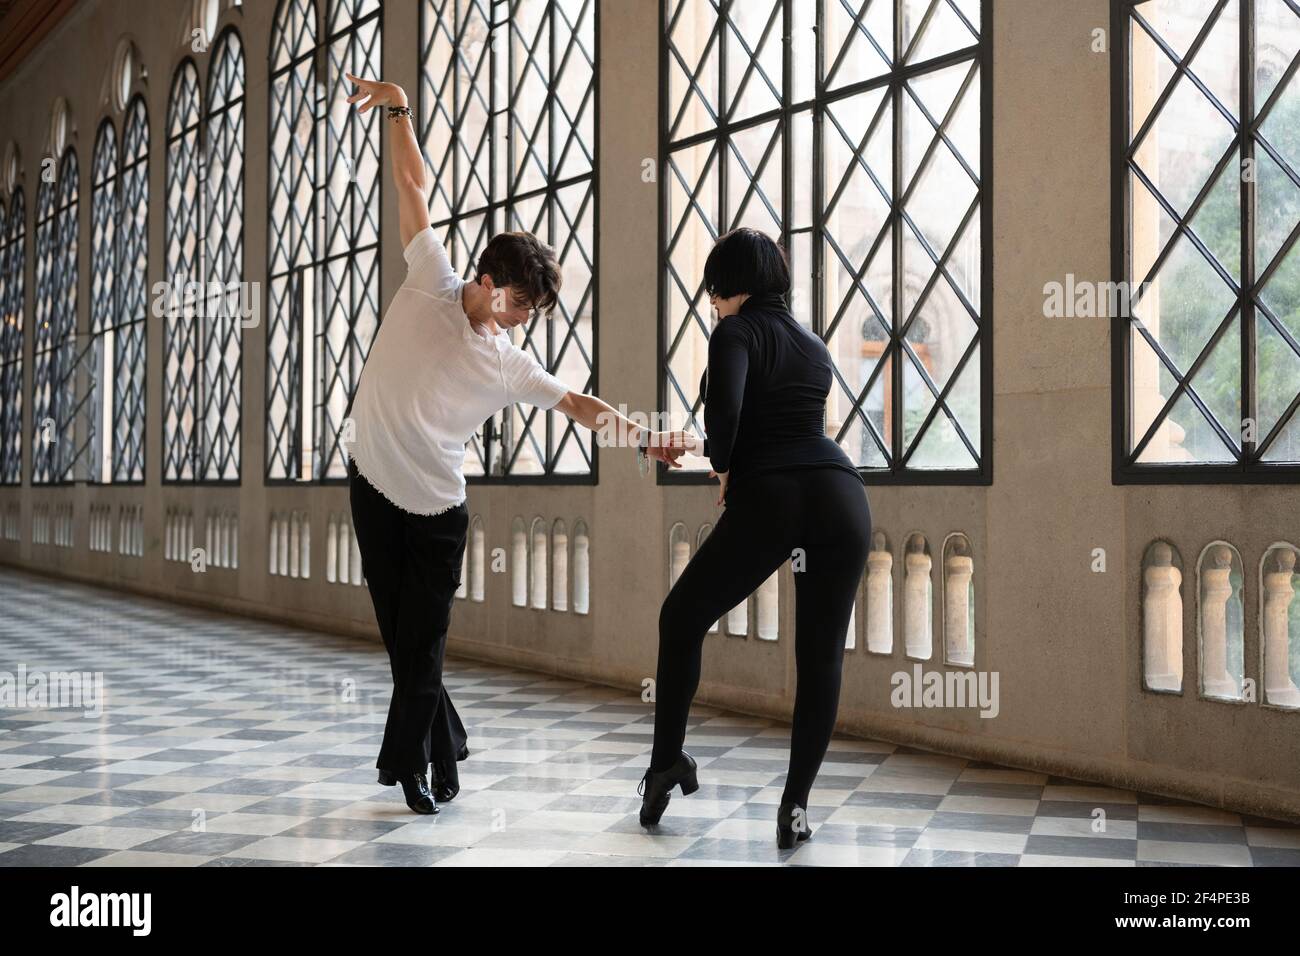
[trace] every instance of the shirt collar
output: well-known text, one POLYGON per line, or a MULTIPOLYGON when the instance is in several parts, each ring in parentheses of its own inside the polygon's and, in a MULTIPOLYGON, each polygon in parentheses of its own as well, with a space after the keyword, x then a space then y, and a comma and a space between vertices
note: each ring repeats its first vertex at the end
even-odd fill
POLYGON ((464 337, 475 346, 490 351, 499 351, 510 346, 511 342, 508 331, 501 329, 496 334, 480 335, 466 319, 463 329, 464 337))
POLYGON ((775 310, 788 313, 789 309, 784 296, 776 293, 752 295, 740 306, 739 312, 775 310))

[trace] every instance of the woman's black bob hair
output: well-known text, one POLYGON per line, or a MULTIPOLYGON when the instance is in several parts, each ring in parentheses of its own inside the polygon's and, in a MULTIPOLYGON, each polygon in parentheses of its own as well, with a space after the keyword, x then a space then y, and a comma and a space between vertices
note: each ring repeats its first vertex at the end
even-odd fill
POLYGON ((704 270, 704 288, 707 294, 726 299, 741 294, 756 296, 773 294, 785 296, 792 286, 787 256, 781 246, 768 235, 756 229, 742 227, 720 237, 709 254, 704 270))

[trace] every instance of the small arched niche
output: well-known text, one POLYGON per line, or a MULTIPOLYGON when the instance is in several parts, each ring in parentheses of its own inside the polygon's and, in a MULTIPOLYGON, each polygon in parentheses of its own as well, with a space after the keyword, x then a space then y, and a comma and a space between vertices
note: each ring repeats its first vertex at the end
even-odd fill
POLYGON ((904 592, 903 625, 906 657, 929 661, 933 653, 932 558, 929 545, 925 536, 918 531, 907 536, 904 547, 904 592))
POLYGON ((545 610, 547 606, 548 576, 548 530, 545 521, 540 517, 535 517, 531 525, 530 536, 532 551, 530 565, 531 605, 534 609, 545 610))
POLYGON ((868 653, 892 654, 893 646, 894 607, 892 585, 893 558, 887 535, 882 531, 874 531, 872 538, 871 549, 868 553, 866 571, 866 639, 868 653))
POLYGON ((973 552, 970 541, 964 533, 956 532, 945 538, 943 550, 943 578, 944 582, 943 601, 944 612, 943 617, 946 663, 956 666, 973 667, 975 648, 975 606, 973 552))
POLYGON ((1243 564, 1238 550, 1226 541, 1214 541, 1200 553, 1197 566, 1199 686, 1202 697, 1223 700, 1241 700, 1244 674, 1244 639, 1243 564))
POLYGON ((1260 584, 1261 606, 1261 666, 1264 682, 1264 704, 1287 708, 1300 708, 1300 616, 1294 609, 1297 562, 1300 552, 1290 543, 1280 542, 1270 546, 1261 562, 1260 584))
POLYGON ((1160 692, 1181 692, 1183 669, 1183 643, 1182 560, 1177 548, 1167 541, 1157 539, 1147 548, 1142 561, 1142 606, 1143 672, 1144 685, 1147 689, 1160 692))
POLYGON ((551 585, 551 607, 557 611, 567 611, 569 604, 568 598, 569 578, 569 545, 567 527, 563 520, 557 519, 552 526, 551 543, 552 570, 551 585))
MULTIPOLYGON (((713 530, 713 525, 710 523, 704 523, 697 532, 696 541, 696 552, 698 555, 700 549, 713 530)), ((715 621, 709 628, 707 632, 711 634, 720 632, 721 628, 721 621, 715 621)))
POLYGON ((517 516, 513 519, 511 533, 511 561, 510 573, 511 577, 512 605, 519 607, 526 607, 528 603, 528 557, 529 551, 527 533, 522 517, 517 516))
POLYGON ((584 615, 590 612, 590 537, 586 523, 580 519, 574 524, 573 569, 573 613, 584 615))

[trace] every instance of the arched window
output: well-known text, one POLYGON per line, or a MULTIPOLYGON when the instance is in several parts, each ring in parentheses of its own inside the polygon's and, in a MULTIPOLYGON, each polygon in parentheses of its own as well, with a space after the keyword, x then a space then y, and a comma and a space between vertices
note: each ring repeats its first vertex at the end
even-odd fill
POLYGON ((10 140, 5 149, 3 160, 3 166, 0 170, 0 186, 12 196, 19 191, 19 184, 22 170, 21 153, 15 141, 10 140))
POLYGON ((676 426, 701 424, 697 384, 706 365, 711 310, 702 286, 703 264, 717 236, 744 225, 762 230, 781 242, 791 258, 793 316, 827 342, 836 370, 826 414, 826 430, 870 479, 962 483, 991 482, 991 436, 984 410, 990 391, 988 248, 989 206, 984 200, 984 163, 990 150, 988 73, 991 48, 979 0, 834 2, 718 0, 712 3, 666 0, 661 41, 665 91, 661 113, 662 335, 660 402, 676 426))
MULTIPOLYGON (((46 157, 56 159, 62 156, 66 147, 71 124, 67 101, 63 97, 59 97, 54 101, 51 113, 50 123, 47 134, 46 157)), ((42 163, 43 169, 46 164, 42 163)))
POLYGON ((215 32, 221 9, 221 0, 193 0, 193 8, 191 21, 194 28, 203 31, 207 44, 210 45, 215 32))
POLYGON ((130 99, 134 81, 139 65, 138 53, 130 40, 123 38, 118 44, 110 71, 109 83, 113 106, 117 110, 125 110, 130 99))
POLYGON ((0 214, 0 484, 14 485, 21 484, 22 446, 22 367, 24 343, 25 277, 26 254, 25 211, 24 195, 22 189, 13 189, 6 215, 0 214))
POLYGON ((163 370, 163 477, 165 481, 188 481, 200 476, 197 421, 198 411, 198 372, 200 360, 197 325, 199 266, 201 239, 201 95, 197 68, 188 59, 179 66, 173 80, 168 103, 165 227, 167 296, 165 304, 163 370))
POLYGON ((236 482, 240 476, 242 326, 255 324, 261 308, 260 298, 243 277, 245 68, 241 40, 234 28, 226 28, 212 46, 204 104, 197 68, 187 59, 179 67, 173 81, 168 114, 167 227, 168 315, 164 337, 164 481, 236 482))
POLYGON ((77 436, 75 397, 77 343, 78 166, 74 149, 69 145, 58 164, 54 183, 42 180, 37 197, 33 395, 32 424, 33 433, 32 484, 46 484, 73 481, 78 437, 85 441, 84 427, 77 436))
POLYGON ((140 482, 144 480, 144 461, 146 406, 145 398, 147 345, 146 332, 148 244, 149 174, 148 166, 150 143, 148 115, 143 96, 137 96, 129 103, 124 122, 121 185, 119 280, 117 286, 120 309, 112 375, 115 384, 112 408, 112 476, 114 481, 140 482))
MULTIPOLYGON (((596 189, 596 41, 594 0, 514 0, 510 4, 478 0, 421 0, 420 138, 436 179, 430 215, 453 260, 471 276, 478 256, 494 233, 515 230, 530 231, 557 251, 564 280, 553 322, 539 317, 523 328, 522 347, 577 392, 591 391, 595 369, 596 189)), ((592 468, 591 434, 556 412, 514 406, 495 416, 471 442, 465 472, 504 477, 535 474, 588 476, 592 468)))
POLYGON ((1122 4, 1114 43, 1123 135, 1113 141, 1115 279, 1126 295, 1108 305, 1119 380, 1113 384, 1117 478, 1121 481, 1295 481, 1300 475, 1300 302, 1300 156, 1296 148, 1300 114, 1294 75, 1286 69, 1300 43, 1300 6, 1287 0, 1228 0, 1218 3, 1161 2, 1122 4))
POLYGON ((198 338, 200 361, 197 420, 199 455, 196 477, 215 481, 239 481, 240 473, 242 326, 262 306, 252 287, 244 279, 243 233, 244 219, 244 112, 245 70, 241 39, 230 27, 220 34, 211 52, 202 153, 205 181, 202 197, 203 250, 201 311, 198 338))
POLYGON ((346 476, 344 416, 379 322, 379 202, 381 109, 362 114, 345 101, 352 88, 343 75, 381 76, 381 16, 379 0, 280 0, 271 33, 268 254, 266 477, 271 480, 321 480, 346 476))
POLYGON ((89 408, 90 444, 89 478, 97 482, 111 481, 111 426, 113 379, 111 374, 118 308, 115 286, 119 278, 118 260, 119 240, 119 162, 116 131, 111 119, 106 119, 99 125, 92 161, 91 200, 91 283, 90 291, 91 364, 89 408))
POLYGON ((100 126, 93 159, 91 261, 91 362, 89 414, 91 429, 90 478, 97 482, 143 482, 145 399, 148 172, 149 131, 144 99, 137 96, 131 103, 124 121, 123 147, 120 158, 114 126, 107 118, 100 126))

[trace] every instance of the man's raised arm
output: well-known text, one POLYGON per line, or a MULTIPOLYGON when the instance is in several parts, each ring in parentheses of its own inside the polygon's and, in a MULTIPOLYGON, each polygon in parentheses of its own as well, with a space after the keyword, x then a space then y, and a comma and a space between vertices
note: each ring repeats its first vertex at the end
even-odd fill
MULTIPOLYGON (((399 116, 388 121, 391 129, 390 146, 393 174, 398 196, 399 226, 402 245, 407 246, 413 237, 429 225, 428 204, 430 189, 426 166, 415 133, 411 116, 399 116)), ((346 73, 348 80, 357 86, 358 92, 347 98, 348 103, 361 103, 358 109, 363 113, 374 107, 409 107, 404 89, 395 84, 365 79, 346 73)))

